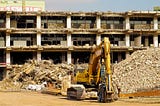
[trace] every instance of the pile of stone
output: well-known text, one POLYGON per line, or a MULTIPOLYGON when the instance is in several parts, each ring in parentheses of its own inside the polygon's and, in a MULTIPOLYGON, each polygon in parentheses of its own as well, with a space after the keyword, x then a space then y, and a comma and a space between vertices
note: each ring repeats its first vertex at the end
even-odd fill
POLYGON ((123 93, 133 93, 138 91, 142 91, 155 89, 159 89, 160 87, 160 49, 158 48, 151 48, 151 49, 139 51, 134 52, 130 57, 125 60, 120 62, 120 63, 114 65, 113 68, 113 82, 117 88, 120 88, 122 94, 123 93))
POLYGON ((19 67, 19 66, 12 68, 10 72, 8 74, 6 78, 1 82, 0 83, 0 90, 20 89, 25 88, 30 84, 39 84, 39 85, 43 83, 44 82, 50 82, 61 83, 63 77, 69 74, 70 74, 70 72, 74 71, 74 65, 70 64, 71 65, 65 64, 53 64, 53 62, 49 60, 43 60, 39 62, 38 62, 34 60, 30 60, 23 65, 24 66, 19 67))

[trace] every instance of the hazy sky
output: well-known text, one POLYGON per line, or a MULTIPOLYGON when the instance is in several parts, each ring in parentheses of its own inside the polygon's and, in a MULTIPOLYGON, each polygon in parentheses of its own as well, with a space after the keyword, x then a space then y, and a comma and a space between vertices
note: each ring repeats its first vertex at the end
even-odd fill
POLYGON ((160 6, 160 0, 46 0, 46 10, 57 11, 90 11, 108 11, 123 12, 131 10, 153 10, 153 7, 156 6, 160 6))

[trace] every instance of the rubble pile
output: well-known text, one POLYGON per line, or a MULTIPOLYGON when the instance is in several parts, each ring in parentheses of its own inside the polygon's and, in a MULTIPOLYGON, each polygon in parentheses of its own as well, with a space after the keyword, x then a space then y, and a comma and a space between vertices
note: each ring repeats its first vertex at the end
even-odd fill
POLYGON ((134 93, 134 92, 147 90, 158 89, 160 88, 160 49, 158 48, 151 48, 147 50, 135 51, 130 57, 125 60, 120 62, 120 63, 113 65, 113 84, 114 82, 116 86, 121 89, 121 93, 134 93))
POLYGON ((43 60, 39 62, 38 62, 34 60, 29 60, 29 61, 24 64, 24 65, 20 67, 18 66, 14 68, 10 71, 5 79, 1 82, 0 83, 0 90, 4 90, 17 89, 25 88, 30 84, 39 84, 39 85, 43 83, 44 82, 54 82, 59 83, 61 82, 63 77, 69 74, 69 72, 73 71, 74 69, 74 65, 70 64, 71 65, 65 64, 53 64, 53 62, 49 60, 43 60))

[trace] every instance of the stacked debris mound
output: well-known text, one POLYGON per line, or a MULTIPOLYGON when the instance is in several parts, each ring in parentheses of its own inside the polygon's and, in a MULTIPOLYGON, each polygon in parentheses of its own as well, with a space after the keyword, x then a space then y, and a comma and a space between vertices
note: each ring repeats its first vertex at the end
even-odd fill
POLYGON ((160 49, 158 48, 151 48, 147 50, 135 51, 130 57, 125 60, 120 62, 120 63, 114 65, 113 68, 113 83, 118 87, 116 88, 120 88, 122 94, 123 93, 133 93, 135 92, 148 90, 159 89, 160 87, 160 49))
POLYGON ((44 82, 54 82, 58 84, 60 84, 62 80, 63 77, 69 74, 74 70, 74 65, 70 64, 71 65, 65 64, 53 64, 53 62, 49 60, 43 60, 39 62, 38 62, 34 60, 30 60, 20 67, 18 65, 11 69, 11 70, 8 74, 6 78, 1 82, 0 83, 0 90, 17 90, 19 89, 26 88, 28 85, 33 84, 41 85, 44 82))

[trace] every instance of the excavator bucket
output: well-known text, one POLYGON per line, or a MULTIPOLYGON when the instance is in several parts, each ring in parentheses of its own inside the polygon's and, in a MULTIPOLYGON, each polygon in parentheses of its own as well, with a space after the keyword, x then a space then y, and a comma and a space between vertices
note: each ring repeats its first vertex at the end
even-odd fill
POLYGON ((86 95, 85 91, 85 87, 82 85, 77 85, 79 84, 75 85, 71 85, 71 87, 67 89, 67 98, 70 99, 81 100, 85 99, 85 95, 86 95))

